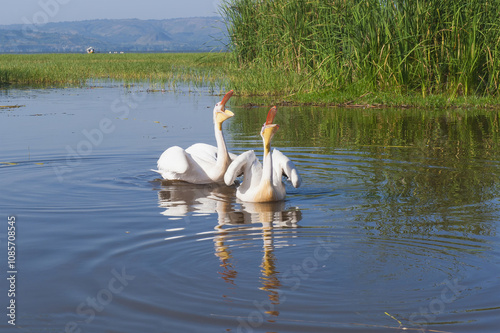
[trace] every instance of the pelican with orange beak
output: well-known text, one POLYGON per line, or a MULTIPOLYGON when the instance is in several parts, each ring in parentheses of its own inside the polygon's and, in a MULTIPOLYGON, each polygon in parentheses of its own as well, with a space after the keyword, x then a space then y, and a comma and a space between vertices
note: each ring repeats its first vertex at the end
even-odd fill
POLYGON ((171 147, 164 151, 157 162, 157 170, 152 170, 161 174, 164 179, 171 180, 179 180, 195 184, 200 184, 219 183, 224 181, 224 176, 227 169, 235 155, 228 153, 222 130, 222 126, 223 122, 232 117, 234 113, 224 107, 233 94, 233 89, 223 96, 222 101, 217 103, 213 110, 213 119, 215 135, 217 147, 211 145, 200 143, 195 144, 184 150, 180 147, 176 146, 171 147))
POLYGON ((240 200, 248 202, 270 202, 284 200, 286 193, 285 184, 281 181, 284 174, 291 182, 295 188, 299 187, 301 183, 301 179, 299 174, 292 161, 282 153, 275 148, 271 154, 270 147, 271 141, 275 133, 279 129, 279 125, 273 123, 277 110, 274 106, 268 113, 266 121, 263 125, 260 133, 263 140, 264 149, 263 164, 260 163, 253 150, 244 153, 235 158, 228 168, 224 177, 226 185, 231 185, 239 175, 243 174, 243 181, 237 189, 236 195, 240 200))

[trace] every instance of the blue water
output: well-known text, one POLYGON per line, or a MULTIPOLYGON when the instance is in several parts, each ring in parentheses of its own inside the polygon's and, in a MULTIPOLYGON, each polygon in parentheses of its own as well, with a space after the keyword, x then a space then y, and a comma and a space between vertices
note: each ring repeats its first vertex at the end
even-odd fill
MULTIPOLYGON (((453 154, 424 160, 413 146, 396 145, 388 148, 367 147, 355 142, 340 146, 307 133, 292 139, 291 132, 313 130, 300 128, 300 119, 317 110, 280 107, 276 122, 282 125, 272 144, 294 161, 304 181, 300 189, 289 187, 285 202, 266 204, 249 204, 236 201, 234 187, 165 182, 151 171, 163 150, 175 144, 185 148, 196 142, 215 143, 212 124, 212 106, 222 98, 207 90, 180 87, 173 91, 148 91, 147 85, 127 86, 117 83, 103 83, 92 87, 57 89, 1 89, 0 105, 20 105, 20 108, 0 108, 0 259, 6 277, 8 216, 16 217, 16 327, 7 323, 8 285, 5 278, 0 284, 0 301, 5 313, 0 323, 1 332, 394 332, 428 330, 434 332, 497 332, 500 322, 500 258, 498 177, 500 173, 500 154, 460 158, 461 171, 446 164, 453 154), (470 191, 471 184, 484 184, 484 190, 470 191)), ((236 115, 223 125, 228 146, 234 154, 254 148, 259 156, 262 152, 259 130, 269 107, 242 109, 243 101, 234 96, 228 106, 236 115), (263 120, 249 122, 248 114, 263 120)), ((324 113, 352 114, 366 111, 356 110, 322 109, 324 113)))

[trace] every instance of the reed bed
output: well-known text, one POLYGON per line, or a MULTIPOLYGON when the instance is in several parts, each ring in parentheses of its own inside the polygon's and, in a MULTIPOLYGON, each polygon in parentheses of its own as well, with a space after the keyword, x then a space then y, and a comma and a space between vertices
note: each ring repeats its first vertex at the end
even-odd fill
MULTIPOLYGON (((446 0, 272 0, 225 0, 221 6, 221 13, 226 22, 235 69, 243 74, 258 72, 262 83, 258 87, 260 91, 275 92, 278 85, 281 93, 289 94, 322 90, 357 95, 374 92, 396 93, 401 96, 418 93, 425 97, 434 94, 445 94, 452 98, 458 96, 498 96, 500 79, 500 0, 476 1, 446 0)), ((256 85, 242 82, 241 90, 258 90, 256 85)))

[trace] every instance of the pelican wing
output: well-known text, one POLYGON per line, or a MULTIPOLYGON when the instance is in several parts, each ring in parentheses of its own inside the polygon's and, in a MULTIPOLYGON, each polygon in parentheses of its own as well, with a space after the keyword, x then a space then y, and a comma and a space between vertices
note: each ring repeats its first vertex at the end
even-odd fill
POLYGON ((229 156, 231 161, 234 161, 238 156, 238 155, 228 152, 229 156))
POLYGON ((174 146, 164 151, 158 160, 157 165, 157 170, 152 170, 159 173, 166 179, 181 179, 179 175, 186 173, 189 169, 190 166, 189 157, 183 149, 177 146, 174 146))
MULTIPOLYGON (((186 153, 190 154, 195 160, 200 161, 200 160, 207 163, 215 164, 217 161, 217 147, 210 145, 202 143, 194 144, 186 149, 186 153)), ((232 161, 237 158, 238 155, 228 152, 230 160, 232 161)))
POLYGON ((190 154, 195 160, 201 160, 206 162, 215 164, 217 160, 217 147, 216 147, 212 145, 201 143, 197 143, 192 145, 186 149, 186 153, 190 154))
POLYGON ((274 149, 272 154, 273 166, 274 171, 278 177, 277 179, 281 179, 281 175, 284 174, 290 181, 295 188, 299 187, 301 183, 301 178, 295 166, 291 160, 278 150, 274 149))
POLYGON ((245 152, 233 159, 232 163, 231 163, 226 171, 224 178, 225 183, 229 186, 233 184, 236 178, 247 170, 254 162, 257 159, 253 150, 245 152))

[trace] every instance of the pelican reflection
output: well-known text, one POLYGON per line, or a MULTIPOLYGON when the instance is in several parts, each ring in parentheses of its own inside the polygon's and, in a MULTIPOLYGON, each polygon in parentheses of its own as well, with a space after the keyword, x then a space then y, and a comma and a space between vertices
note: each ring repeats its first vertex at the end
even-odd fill
MULTIPOLYGON (((262 261, 260 267, 261 274, 260 279, 262 285, 259 289, 267 292, 270 304, 276 305, 280 304, 279 294, 279 290, 282 285, 279 279, 279 272, 277 268, 277 259, 274 252, 277 247, 287 246, 288 239, 292 231, 286 233, 286 239, 283 235, 275 234, 275 231, 287 228, 296 228, 298 223, 301 219, 301 211, 297 208, 285 208, 285 202, 281 201, 279 202, 263 203, 241 203, 241 219, 235 221, 228 219, 220 219, 216 229, 218 233, 214 238, 215 254, 220 260, 220 266, 224 269, 220 273, 223 279, 229 283, 234 284, 237 277, 237 271, 232 262, 234 260, 231 247, 226 244, 238 237, 259 236, 262 240, 262 261)), ((273 306, 273 310, 265 312, 271 316, 278 316, 280 311, 275 311, 273 306)))
MULTIPOLYGON (((198 185, 175 181, 168 181, 162 180, 162 189, 158 192, 159 206, 165 209, 161 214, 171 217, 184 217, 189 215, 217 214, 217 222, 213 239, 214 245, 214 253, 220 262, 219 274, 224 281, 232 285, 236 284, 238 272, 235 258, 230 244, 237 244, 233 241, 253 239, 262 239, 262 260, 260 266, 260 281, 262 285, 259 289, 265 291, 271 304, 276 305, 280 303, 279 290, 282 285, 279 279, 275 249, 290 246, 289 242, 302 217, 300 209, 296 207, 287 207, 285 201, 261 203, 254 203, 235 201, 235 188, 217 184, 198 185)), ((279 311, 266 311, 269 316, 279 316, 279 311)))
POLYGON ((231 205, 230 198, 234 197, 235 192, 235 188, 215 183, 213 184, 200 185, 177 181, 161 180, 162 188, 158 193, 159 206, 166 209, 161 214, 166 216, 179 217, 185 216, 189 213, 208 214, 219 212, 223 213, 231 209, 231 205))

